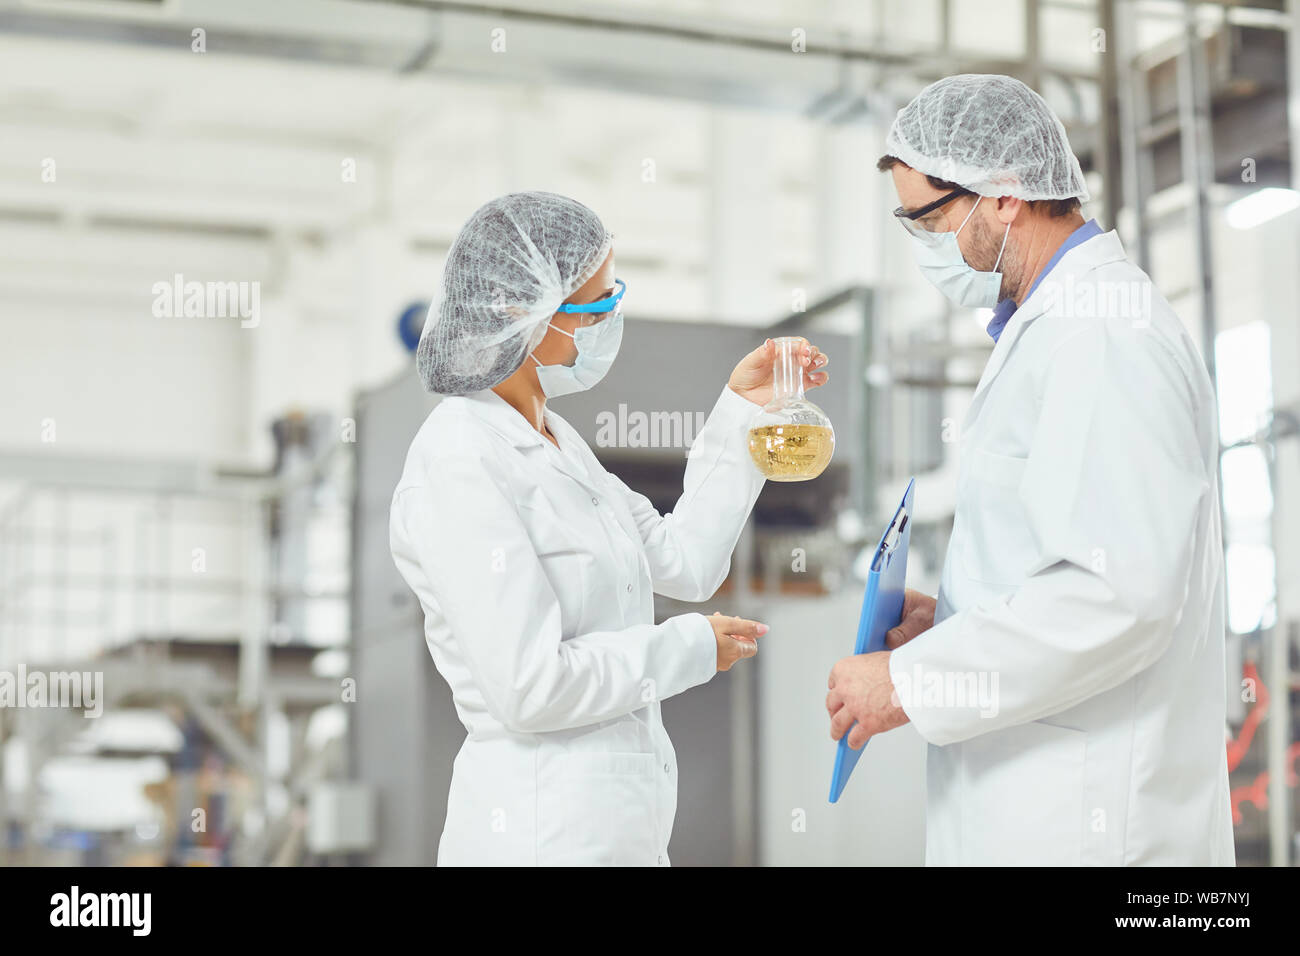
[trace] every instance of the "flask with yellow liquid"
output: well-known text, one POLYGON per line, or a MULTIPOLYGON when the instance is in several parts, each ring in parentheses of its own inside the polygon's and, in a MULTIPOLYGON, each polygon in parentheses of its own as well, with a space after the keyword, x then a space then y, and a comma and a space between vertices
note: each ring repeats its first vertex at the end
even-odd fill
POLYGON ((748 438, 749 451, 758 470, 771 481, 801 481, 814 478, 821 474, 830 462, 835 444, 834 432, 829 419, 819 407, 806 399, 803 381, 803 369, 798 356, 804 340, 797 337, 775 338, 777 351, 771 400, 753 416, 749 425, 748 438))

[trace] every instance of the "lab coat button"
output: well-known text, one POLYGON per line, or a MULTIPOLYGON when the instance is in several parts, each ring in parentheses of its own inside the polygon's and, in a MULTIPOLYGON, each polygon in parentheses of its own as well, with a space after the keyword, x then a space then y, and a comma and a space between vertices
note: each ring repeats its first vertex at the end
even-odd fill
POLYGON ((664 858, 661 854, 658 858, 658 864, 662 866, 664 862, 664 858))
POLYGON ((633 589, 633 585, 629 582, 626 589, 628 593, 631 593, 633 589))
POLYGON ((598 505, 598 498, 596 497, 592 497, 592 504, 594 505, 598 505))
POLYGON ((665 773, 669 773, 671 772, 670 765, 671 764, 665 763, 664 766, 664 771, 665 773))

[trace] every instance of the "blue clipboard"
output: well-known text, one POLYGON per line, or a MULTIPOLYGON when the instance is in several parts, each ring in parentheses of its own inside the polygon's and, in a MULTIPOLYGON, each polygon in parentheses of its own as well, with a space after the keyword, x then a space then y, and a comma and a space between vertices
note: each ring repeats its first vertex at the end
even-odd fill
MULTIPOLYGON (((885 638, 888 631, 900 622, 903 608, 907 560, 910 537, 914 482, 914 477, 909 482, 899 507, 877 546, 867 580, 854 651, 855 655, 885 650, 885 638)), ((847 744, 849 735, 847 731, 838 742, 832 777, 829 800, 836 804, 865 747, 854 751, 847 744)))

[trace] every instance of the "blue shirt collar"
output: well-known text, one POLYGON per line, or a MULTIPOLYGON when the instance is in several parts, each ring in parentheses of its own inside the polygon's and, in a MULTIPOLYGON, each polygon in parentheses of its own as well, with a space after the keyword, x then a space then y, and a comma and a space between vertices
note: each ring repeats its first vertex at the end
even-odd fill
MULTIPOLYGON (((1094 237, 1102 234, 1102 230, 1095 219, 1090 219, 1071 233, 1063 242, 1036 278, 1025 298, 1027 300, 1044 278, 1070 249, 1094 237)), ((992 318, 987 327, 988 332, 996 343, 1004 328, 1019 307, 1013 298, 1000 300, 993 310, 992 318)))

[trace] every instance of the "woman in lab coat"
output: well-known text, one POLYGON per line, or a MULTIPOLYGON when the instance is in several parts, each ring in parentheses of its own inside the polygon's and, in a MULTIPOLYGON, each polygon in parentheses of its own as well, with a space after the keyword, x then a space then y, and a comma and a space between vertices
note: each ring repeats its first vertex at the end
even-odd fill
MULTIPOLYGON (((745 424, 770 395, 774 349, 770 340, 740 361, 690 450, 682 496, 667 516, 604 469, 576 431, 546 405, 548 398, 590 388, 610 369, 621 339, 623 283, 615 278, 611 236, 590 208, 550 193, 520 193, 489 202, 472 216, 450 249, 439 299, 431 309, 416 357, 426 388, 445 395, 414 438, 391 508, 391 547, 397 567, 422 602, 427 646, 452 695, 468 736, 456 758, 438 859, 440 865, 666 864, 676 805, 677 765, 658 702, 704 682, 742 657, 753 656, 765 625, 728 617, 685 614, 654 624, 653 593, 691 602, 709 599, 728 574, 730 555, 763 482, 747 454, 745 424)), ((825 383, 825 356, 805 346, 805 385, 825 383)))

